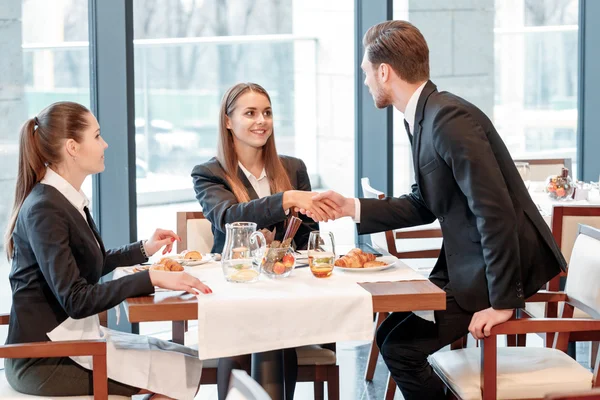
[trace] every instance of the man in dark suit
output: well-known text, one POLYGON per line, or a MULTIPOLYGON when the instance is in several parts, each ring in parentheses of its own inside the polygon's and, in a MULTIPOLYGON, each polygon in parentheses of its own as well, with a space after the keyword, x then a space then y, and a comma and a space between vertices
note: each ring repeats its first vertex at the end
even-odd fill
POLYGON ((417 28, 405 21, 388 21, 370 28, 363 40, 365 51, 362 67, 367 85, 378 109, 392 105, 405 114, 405 125, 412 147, 416 182, 409 194, 396 198, 389 197, 383 200, 346 198, 332 191, 317 196, 317 200, 330 199, 342 208, 341 216, 352 216, 358 224, 359 233, 364 234, 431 223, 438 218, 443 234, 443 244, 440 256, 429 279, 447 293, 447 310, 431 313, 394 313, 381 325, 376 337, 382 356, 406 399, 435 399, 444 397, 444 386, 426 360, 429 355, 470 332, 478 339, 488 335, 492 327, 509 319, 516 308, 524 307, 524 299, 533 294, 567 266, 548 228, 531 199, 508 151, 492 123, 482 111, 465 100, 448 92, 439 92, 429 78, 429 51, 425 39, 417 28))

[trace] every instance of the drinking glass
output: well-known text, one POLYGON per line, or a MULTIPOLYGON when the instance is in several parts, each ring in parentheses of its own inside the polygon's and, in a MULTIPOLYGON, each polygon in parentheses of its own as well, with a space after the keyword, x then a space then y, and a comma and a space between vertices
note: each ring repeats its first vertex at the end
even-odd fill
POLYGON ((527 189, 529 189, 530 185, 530 166, 528 162, 515 162, 515 165, 520 175, 524 182, 527 189))
POLYGON ((335 255, 335 244, 333 232, 328 232, 328 234, 322 233, 319 231, 314 231, 310 233, 308 244, 308 259, 311 272, 316 278, 326 278, 331 276, 334 267, 335 255))

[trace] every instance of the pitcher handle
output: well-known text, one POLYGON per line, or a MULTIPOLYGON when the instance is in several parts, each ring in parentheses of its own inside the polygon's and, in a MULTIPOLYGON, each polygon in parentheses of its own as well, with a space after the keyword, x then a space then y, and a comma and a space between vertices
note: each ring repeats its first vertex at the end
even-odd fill
POLYGON ((251 234, 250 239, 250 244, 254 244, 258 243, 258 248, 252 251, 254 261, 260 264, 264 255, 266 248, 267 244, 266 239, 261 231, 256 231, 251 234))

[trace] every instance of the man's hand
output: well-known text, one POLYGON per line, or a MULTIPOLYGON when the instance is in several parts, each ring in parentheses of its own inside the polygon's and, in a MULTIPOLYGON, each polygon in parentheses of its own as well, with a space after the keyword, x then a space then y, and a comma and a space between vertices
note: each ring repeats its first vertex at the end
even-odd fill
POLYGON ((474 313, 469 328, 469 332, 477 339, 482 339, 489 336, 493 326, 506 322, 512 317, 514 310, 510 309, 497 310, 490 307, 490 308, 474 313))
MULTIPOLYGON (((347 198, 331 190, 315 195, 312 199, 313 201, 327 205, 331 209, 336 211, 333 219, 336 219, 348 216, 353 217, 355 216, 355 203, 353 198, 347 198)), ((321 221, 317 215, 306 209, 300 208, 298 211, 312 218, 316 221, 321 221)))

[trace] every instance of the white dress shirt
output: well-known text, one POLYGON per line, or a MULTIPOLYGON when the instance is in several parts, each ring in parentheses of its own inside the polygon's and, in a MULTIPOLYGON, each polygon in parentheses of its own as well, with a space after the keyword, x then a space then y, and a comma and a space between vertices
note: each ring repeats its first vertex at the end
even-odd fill
POLYGON ((45 177, 39 182, 41 183, 55 188, 77 209, 87 224, 87 220, 84 208, 89 206, 90 201, 82 190, 77 191, 71 184, 60 175, 50 168, 47 167, 45 177))
POLYGON ((238 161, 239 166, 249 181, 259 198, 267 197, 271 195, 270 183, 265 171, 264 167, 259 177, 257 178, 249 171, 238 161))

